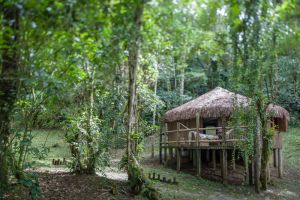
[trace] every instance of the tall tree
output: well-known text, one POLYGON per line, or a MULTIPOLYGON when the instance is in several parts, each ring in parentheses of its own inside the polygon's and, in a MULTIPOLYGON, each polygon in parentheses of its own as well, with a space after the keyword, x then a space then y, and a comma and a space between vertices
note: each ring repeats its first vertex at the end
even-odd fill
POLYGON ((8 184, 9 168, 9 143, 11 132, 10 116, 14 107, 16 96, 17 73, 18 69, 19 60, 18 49, 18 40, 19 18, 19 10, 18 6, 13 3, 9 1, 1 1, 0 6, 1 12, 3 16, 3 26, 4 30, 3 37, 3 43, 1 46, 2 57, 1 58, 2 61, 0 79, 0 142, 0 196, 2 190, 7 188, 8 184))

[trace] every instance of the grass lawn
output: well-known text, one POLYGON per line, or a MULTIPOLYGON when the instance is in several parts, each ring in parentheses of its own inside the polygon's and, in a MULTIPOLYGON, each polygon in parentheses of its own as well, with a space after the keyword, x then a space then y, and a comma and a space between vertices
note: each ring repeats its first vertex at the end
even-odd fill
MULTIPOLYGON (((178 185, 167 184, 156 181, 152 181, 154 185, 162 194, 162 199, 194 200, 201 199, 231 200, 238 199, 300 199, 300 150, 300 128, 291 128, 288 133, 284 133, 284 148, 283 152, 284 158, 284 178, 280 179, 273 177, 268 191, 260 194, 256 194, 253 187, 232 185, 223 185, 222 183, 198 178, 192 175, 184 173, 178 173, 174 170, 158 165, 157 159, 153 160, 149 159, 149 155, 151 154, 150 148, 146 148, 146 152, 142 156, 145 160, 142 165, 146 174, 153 172, 159 173, 161 177, 165 176, 167 179, 175 177, 179 183, 178 185)), ((43 131, 39 130, 34 132, 35 137, 33 141, 33 146, 40 146, 44 144, 51 149, 46 160, 42 160, 32 159, 37 163, 33 166, 39 167, 40 166, 52 167, 52 159, 58 159, 69 158, 70 154, 68 146, 65 142, 63 133, 60 131, 43 131), (48 134, 48 139, 46 139, 48 134)), ((157 156, 157 148, 155 153, 157 156)))
POLYGON ((49 152, 46 158, 47 159, 42 160, 34 158, 28 158, 33 162, 33 166, 36 167, 54 167, 52 164, 52 159, 61 159, 66 158, 66 159, 70 158, 70 151, 69 147, 64 138, 64 134, 62 131, 58 130, 36 130, 32 132, 34 137, 32 141, 32 146, 35 147, 41 147, 45 144, 45 147, 49 148, 49 152))

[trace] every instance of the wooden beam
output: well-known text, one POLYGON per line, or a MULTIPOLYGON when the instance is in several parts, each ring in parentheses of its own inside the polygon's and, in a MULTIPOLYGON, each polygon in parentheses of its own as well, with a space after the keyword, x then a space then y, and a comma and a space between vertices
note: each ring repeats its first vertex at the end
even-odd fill
POLYGON ((216 150, 213 149, 212 152, 212 158, 213 168, 215 171, 216 167, 216 150))

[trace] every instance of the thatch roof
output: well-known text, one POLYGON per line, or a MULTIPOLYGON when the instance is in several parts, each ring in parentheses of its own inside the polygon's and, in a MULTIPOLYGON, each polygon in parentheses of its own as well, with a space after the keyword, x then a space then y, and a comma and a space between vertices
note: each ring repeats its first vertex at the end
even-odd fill
MULTIPOLYGON (((247 107, 250 102, 249 98, 239 94, 234 93, 220 87, 216 87, 215 89, 204 94, 195 99, 188 102, 165 113, 165 121, 168 122, 191 119, 195 117, 198 112, 202 118, 210 118, 229 117, 233 110, 236 106, 241 107, 247 107)), ((273 116, 276 117, 283 118, 284 116, 288 118, 288 113, 283 107, 270 105, 268 107, 268 112, 272 112, 273 116)))
POLYGON ((290 117, 289 119, 289 112, 287 110, 280 106, 272 104, 268 105, 266 112, 267 110, 268 114, 269 112, 271 116, 277 118, 282 118, 280 119, 286 118, 289 122, 290 117))

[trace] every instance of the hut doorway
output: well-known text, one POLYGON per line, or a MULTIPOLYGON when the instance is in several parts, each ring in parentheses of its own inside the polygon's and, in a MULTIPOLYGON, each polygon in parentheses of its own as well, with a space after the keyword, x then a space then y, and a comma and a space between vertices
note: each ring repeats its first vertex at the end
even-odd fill
MULTIPOLYGON (((203 127, 205 128, 218 127, 219 123, 218 124, 218 119, 216 118, 206 118, 204 119, 203 120, 203 127)), ((215 130, 205 130, 204 129, 203 134, 212 135, 217 135, 217 131, 215 130)))

